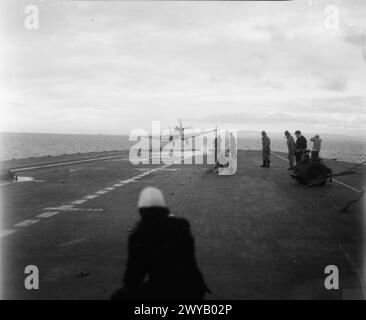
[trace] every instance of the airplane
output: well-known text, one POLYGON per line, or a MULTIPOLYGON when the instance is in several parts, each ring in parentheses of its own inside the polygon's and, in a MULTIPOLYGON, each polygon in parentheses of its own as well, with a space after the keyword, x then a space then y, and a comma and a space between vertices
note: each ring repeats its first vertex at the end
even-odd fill
POLYGON ((186 128, 187 129, 192 129, 192 127, 183 127, 182 123, 182 119, 177 119, 179 125, 174 128, 177 133, 172 133, 171 128, 170 126, 169 129, 169 134, 163 135, 160 136, 161 141, 168 141, 173 143, 173 146, 175 140, 179 139, 186 142, 187 146, 189 142, 189 139, 199 136, 203 134, 214 132, 217 132, 217 125, 215 129, 198 132, 193 131, 189 133, 185 133, 186 128))

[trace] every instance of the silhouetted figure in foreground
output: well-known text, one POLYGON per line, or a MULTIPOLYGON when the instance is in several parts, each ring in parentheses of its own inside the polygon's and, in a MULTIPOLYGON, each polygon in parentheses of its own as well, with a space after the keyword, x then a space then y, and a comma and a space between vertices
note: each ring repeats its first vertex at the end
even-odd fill
POLYGON ((210 292, 205 283, 196 263, 194 241, 190 231, 189 222, 182 218, 169 217, 169 210, 166 206, 162 193, 158 188, 148 187, 141 192, 138 204, 141 219, 130 236, 128 243, 128 255, 127 268, 124 278, 124 288, 117 291, 112 295, 111 299, 145 300, 156 299, 203 299, 205 292, 210 292))

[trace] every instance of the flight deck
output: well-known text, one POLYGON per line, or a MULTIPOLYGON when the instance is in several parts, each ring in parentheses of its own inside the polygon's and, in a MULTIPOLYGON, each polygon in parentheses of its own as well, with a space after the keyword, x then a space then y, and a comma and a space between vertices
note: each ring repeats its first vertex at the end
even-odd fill
MULTIPOLYGON (((3 162, 1 167, 15 169, 19 182, 2 183, 3 217, 1 234, 3 279, 1 285, 4 299, 108 299, 115 289, 121 287, 127 259, 127 237, 138 220, 137 201, 139 193, 144 186, 154 185, 162 190, 172 214, 188 219, 194 237, 198 264, 207 284, 212 291, 205 299, 332 299, 365 298, 364 248, 365 226, 363 190, 365 167, 360 165, 351 175, 339 177, 326 186, 308 187, 300 184, 290 177, 285 153, 272 153, 272 168, 261 168, 261 151, 242 151, 238 152, 237 173, 231 176, 221 176, 207 171, 213 165, 184 164, 132 165, 128 158, 128 151, 119 151, 12 160, 3 162), (35 265, 39 268, 40 290, 26 290, 24 286, 24 270, 27 265, 35 265), (324 286, 326 265, 335 265, 339 268, 340 290, 327 290, 324 286)), ((329 160, 326 164, 336 172, 351 168, 354 164, 329 160)))

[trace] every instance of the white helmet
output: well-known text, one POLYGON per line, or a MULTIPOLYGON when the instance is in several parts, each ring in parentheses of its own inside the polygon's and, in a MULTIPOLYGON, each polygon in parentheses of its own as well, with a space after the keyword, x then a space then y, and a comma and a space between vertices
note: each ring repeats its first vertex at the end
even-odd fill
POLYGON ((140 194, 138 202, 138 208, 161 207, 166 208, 164 197, 162 193, 158 188, 149 186, 143 189, 140 194))

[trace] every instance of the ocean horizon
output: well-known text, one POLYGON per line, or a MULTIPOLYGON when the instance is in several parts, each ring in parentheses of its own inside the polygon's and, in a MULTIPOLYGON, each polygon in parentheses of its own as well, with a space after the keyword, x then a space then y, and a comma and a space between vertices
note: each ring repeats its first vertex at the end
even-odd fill
MULTIPOLYGON (((0 132, 1 145, 0 161, 32 157, 53 156, 68 154, 122 150, 127 150, 137 142, 129 141, 129 135, 80 134, 46 133, 20 133, 0 132)), ((361 138, 333 135, 321 135, 323 139, 321 154, 322 157, 355 163, 366 161, 366 142, 361 138)), ((238 149, 243 150, 261 150, 261 140, 259 135, 253 133, 239 132, 238 137, 238 149)), ((287 152, 286 140, 278 133, 270 134, 272 151, 287 152)), ((308 147, 311 147, 310 139, 311 135, 304 134, 308 140, 308 147)))

